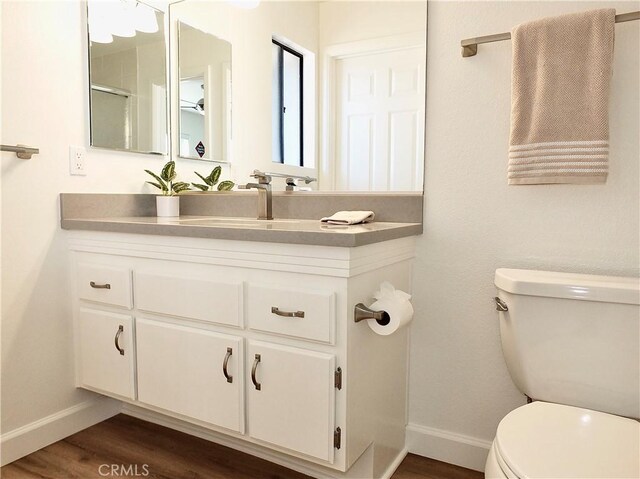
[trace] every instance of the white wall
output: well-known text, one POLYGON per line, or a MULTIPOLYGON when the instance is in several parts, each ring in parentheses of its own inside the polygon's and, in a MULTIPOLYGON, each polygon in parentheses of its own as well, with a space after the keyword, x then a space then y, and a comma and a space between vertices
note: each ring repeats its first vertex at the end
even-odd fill
POLYGON ((409 434, 411 450, 477 467, 483 465, 482 447, 492 440, 499 420, 508 412, 526 401, 510 380, 501 352, 497 316, 491 299, 495 294, 492 275, 498 266, 629 275, 639 274, 639 164, 639 39, 640 21, 616 25, 615 54, 610 107, 611 152, 608 184, 597 186, 552 185, 548 186, 507 186, 507 153, 509 133, 511 46, 509 41, 480 46, 476 57, 463 59, 460 54, 460 39, 508 31, 516 24, 539 17, 610 6, 621 12, 639 10, 640 2, 434 2, 429 4, 425 192, 425 234, 419 239, 414 281, 414 302, 417 316, 412 329, 409 434))
POLYGON ((163 159, 151 156, 94 150, 87 153, 88 177, 70 177, 68 171, 68 145, 88 145, 87 57, 83 7, 80 2, 56 1, 2 1, 0 5, 2 12, 1 66, 2 70, 2 128, 0 141, 4 144, 22 143, 40 148, 40 153, 29 160, 20 160, 12 153, 2 153, 2 392, 0 429, 6 433, 86 400, 93 395, 73 388, 72 314, 69 310, 65 237, 59 226, 58 198, 59 192, 149 192, 143 168, 160 169, 163 159))

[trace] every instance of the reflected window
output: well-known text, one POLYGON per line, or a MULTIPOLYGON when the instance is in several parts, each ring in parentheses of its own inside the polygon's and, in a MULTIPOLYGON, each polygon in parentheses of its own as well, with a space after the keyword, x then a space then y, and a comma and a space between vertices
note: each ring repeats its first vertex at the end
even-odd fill
POLYGON ((303 159, 303 63, 304 59, 303 54, 273 39, 272 51, 273 73, 272 79, 273 91, 272 123, 273 127, 273 162, 296 166, 304 166, 303 159))

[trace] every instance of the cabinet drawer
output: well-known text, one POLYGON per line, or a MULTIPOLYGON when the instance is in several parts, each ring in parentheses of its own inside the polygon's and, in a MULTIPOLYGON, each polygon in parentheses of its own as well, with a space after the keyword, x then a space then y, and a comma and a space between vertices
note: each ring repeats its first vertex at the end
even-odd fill
POLYGON ((328 291, 313 291, 297 290, 286 288, 277 288, 260 285, 250 284, 248 288, 247 304, 249 327, 254 330, 329 343, 334 341, 335 309, 335 293, 328 291))
POLYGON ((242 282, 228 282, 211 279, 205 276, 218 277, 214 268, 188 276, 183 273, 179 275, 142 270, 134 272, 136 295, 136 307, 141 310, 156 313, 170 315, 233 326, 241 326, 242 282))
POLYGON ((80 299, 103 303, 123 307, 128 309, 132 308, 131 270, 127 268, 106 266, 104 265, 88 263, 79 263, 77 273, 77 291, 80 299))

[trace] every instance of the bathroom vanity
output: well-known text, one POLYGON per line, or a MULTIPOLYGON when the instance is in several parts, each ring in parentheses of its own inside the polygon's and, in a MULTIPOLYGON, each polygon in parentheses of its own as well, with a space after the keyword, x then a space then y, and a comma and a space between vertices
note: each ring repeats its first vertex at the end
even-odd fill
POLYGON ((387 336, 376 335, 365 322, 354 323, 354 307, 359 302, 369 305, 383 280, 409 292, 415 239, 422 225, 376 223, 304 235, 309 226, 305 221, 291 219, 259 224, 249 219, 187 217, 159 224, 155 218, 64 218, 63 228, 70 229, 69 238, 76 348, 77 386, 121 400, 124 412, 236 448, 317 477, 389 478, 406 453, 404 443, 406 422, 408 333, 407 327, 387 336))

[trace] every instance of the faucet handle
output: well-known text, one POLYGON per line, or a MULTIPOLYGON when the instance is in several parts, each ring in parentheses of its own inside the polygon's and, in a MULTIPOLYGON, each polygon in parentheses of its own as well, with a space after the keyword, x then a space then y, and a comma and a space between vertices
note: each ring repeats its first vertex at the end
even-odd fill
POLYGON ((272 177, 263 172, 259 170, 254 170, 252 175, 249 175, 257 179, 260 184, 270 184, 272 179, 272 177))

